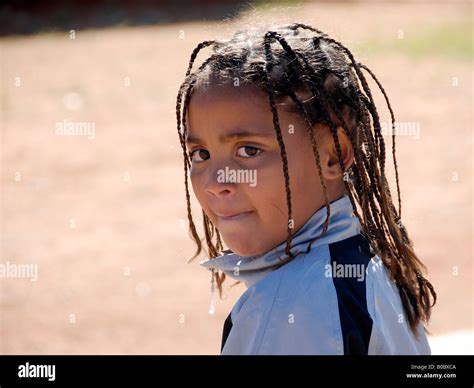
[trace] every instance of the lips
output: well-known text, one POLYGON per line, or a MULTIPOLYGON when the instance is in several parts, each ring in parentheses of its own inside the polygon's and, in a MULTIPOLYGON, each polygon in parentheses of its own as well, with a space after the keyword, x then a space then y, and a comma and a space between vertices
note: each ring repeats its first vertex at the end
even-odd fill
POLYGON ((228 221, 239 220, 244 218, 249 215, 253 211, 243 211, 241 212, 217 212, 215 213, 219 219, 219 220, 224 221, 228 221))

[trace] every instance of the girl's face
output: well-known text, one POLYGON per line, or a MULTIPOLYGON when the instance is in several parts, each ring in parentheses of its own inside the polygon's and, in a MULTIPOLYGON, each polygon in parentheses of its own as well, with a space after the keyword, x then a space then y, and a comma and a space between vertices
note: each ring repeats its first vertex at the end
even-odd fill
MULTIPOLYGON (((186 140, 188 150, 192 155, 191 179, 194 192, 202 208, 219 231, 227 246, 234 252, 242 256, 251 256, 265 253, 287 239, 288 216, 285 183, 280 152, 268 99, 265 95, 252 87, 227 85, 196 89, 191 98, 188 113, 188 134, 186 140)), ((287 155, 292 204, 293 233, 302 227, 316 210, 326 205, 307 129, 300 115, 279 110, 279 120, 287 155)), ((329 200, 333 201, 344 194, 344 185, 335 147, 329 129, 318 125, 315 132, 319 139, 320 160, 329 200)), ((353 161, 352 145, 341 127, 338 132, 344 162, 348 167, 353 161)))

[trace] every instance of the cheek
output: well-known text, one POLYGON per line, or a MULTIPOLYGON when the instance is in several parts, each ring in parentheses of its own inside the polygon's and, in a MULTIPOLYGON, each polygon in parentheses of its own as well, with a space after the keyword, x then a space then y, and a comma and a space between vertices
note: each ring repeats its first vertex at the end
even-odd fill
POLYGON ((195 194, 197 197, 199 194, 199 192, 203 190, 202 180, 200 178, 199 173, 198 175, 192 167, 189 175, 192 187, 195 194))
POLYGON ((295 221, 295 226, 297 229, 302 226, 315 211, 320 207, 324 197, 323 192, 314 158, 312 154, 310 158, 301 158, 303 159, 290 170, 291 181, 291 188, 293 211, 293 218, 295 221))
POLYGON ((201 206, 206 213, 209 214, 207 205, 206 201, 205 188, 205 177, 203 173, 198 171, 194 168, 191 168, 190 174, 190 178, 192 187, 194 194, 198 201, 201 206))
POLYGON ((257 186, 254 188, 248 188, 249 192, 252 197, 254 205, 258 211, 262 221, 273 224, 282 220, 286 225, 287 212, 286 197, 285 182, 283 172, 282 164, 279 153, 275 153, 272 157, 267 160, 265 164, 260 166, 257 170, 257 186))
POLYGON ((306 193, 313 194, 321 186, 313 148, 307 135, 307 129, 306 132, 289 138, 288 151, 287 149, 289 163, 291 186, 293 196, 293 189, 296 196, 301 195, 306 196, 306 193))
POLYGON ((292 194, 294 193, 295 198, 299 198, 312 197, 321 190, 321 184, 318 171, 313 154, 309 157, 300 158, 293 163, 290 169, 290 174, 292 194))

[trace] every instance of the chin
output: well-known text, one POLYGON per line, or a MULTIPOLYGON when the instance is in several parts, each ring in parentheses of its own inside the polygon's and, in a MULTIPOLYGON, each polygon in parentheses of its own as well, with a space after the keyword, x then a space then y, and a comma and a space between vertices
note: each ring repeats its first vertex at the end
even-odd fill
POLYGON ((263 253, 261 249, 247 242, 243 242, 247 239, 243 238, 239 239, 239 241, 234 241, 233 239, 227 240, 223 238, 226 244, 231 251, 236 254, 240 256, 254 256, 263 253))
POLYGON ((226 240, 223 236, 223 239, 231 251, 240 256, 253 256, 256 254, 255 247, 249 246, 248 243, 243 242, 247 239, 241 239, 237 241, 233 239, 228 239, 226 240))

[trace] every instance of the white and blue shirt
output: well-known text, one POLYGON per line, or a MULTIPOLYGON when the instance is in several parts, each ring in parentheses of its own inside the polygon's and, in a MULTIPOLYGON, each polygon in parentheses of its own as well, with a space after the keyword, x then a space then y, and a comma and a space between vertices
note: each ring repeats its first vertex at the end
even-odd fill
POLYGON ((431 354, 423 324, 419 323, 416 336, 411 330, 404 311, 397 287, 390 277, 387 269, 380 258, 374 254, 368 242, 361 233, 360 223, 353 213, 351 202, 346 195, 330 204, 330 223, 325 235, 317 239, 322 233, 327 212, 325 207, 320 208, 292 238, 292 252, 299 253, 293 260, 277 269, 275 267, 285 255, 286 241, 263 255, 243 257, 228 251, 223 255, 201 263, 204 267, 217 269, 234 279, 245 282, 247 289, 235 304, 224 325, 221 353, 226 355, 300 354, 327 355, 412 354, 431 354))

